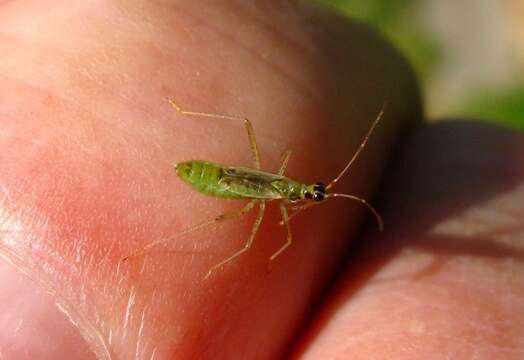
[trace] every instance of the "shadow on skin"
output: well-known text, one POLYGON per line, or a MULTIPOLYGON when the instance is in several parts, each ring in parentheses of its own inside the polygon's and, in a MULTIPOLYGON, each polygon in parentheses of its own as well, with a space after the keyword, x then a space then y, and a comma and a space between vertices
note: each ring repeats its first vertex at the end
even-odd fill
MULTIPOLYGON (((336 280, 335 297, 331 292, 327 310, 316 316, 304 340, 300 340, 293 354, 301 354, 319 336, 341 307, 367 285, 405 280, 416 282, 435 275, 451 260, 463 256, 485 259, 512 259, 519 262, 524 262, 524 251, 522 247, 501 242, 501 238, 523 231, 524 225, 505 226, 492 230, 488 222, 487 230, 468 233, 468 224, 474 225, 472 217, 464 217, 464 211, 478 207, 502 194, 508 193, 523 183, 524 172, 522 167, 518 168, 524 153, 524 140, 522 135, 508 130, 489 125, 466 121, 434 124, 414 133, 402 145, 388 170, 379 209, 385 219, 385 232, 379 236, 369 236, 354 247, 345 267, 336 280), (406 249, 431 255, 431 260, 423 267, 403 275, 375 277, 384 267, 406 249), (458 219, 460 230, 466 229, 464 236, 460 231, 435 231, 443 223, 453 218, 458 219)), ((517 220, 519 214, 508 214, 517 220)))

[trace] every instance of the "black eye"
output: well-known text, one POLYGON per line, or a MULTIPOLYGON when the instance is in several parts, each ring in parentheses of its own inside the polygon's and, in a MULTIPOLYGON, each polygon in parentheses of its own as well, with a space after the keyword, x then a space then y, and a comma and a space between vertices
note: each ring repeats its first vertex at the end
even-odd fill
POLYGON ((320 192, 325 193, 325 185, 322 183, 319 182, 317 183, 313 186, 313 190, 316 192, 320 192))
POLYGON ((306 191, 304 194, 305 199, 311 200, 313 197, 313 196, 310 192, 306 191))
POLYGON ((324 193, 320 192, 315 192, 313 195, 313 200, 319 202, 319 201, 323 201, 324 199, 324 193))

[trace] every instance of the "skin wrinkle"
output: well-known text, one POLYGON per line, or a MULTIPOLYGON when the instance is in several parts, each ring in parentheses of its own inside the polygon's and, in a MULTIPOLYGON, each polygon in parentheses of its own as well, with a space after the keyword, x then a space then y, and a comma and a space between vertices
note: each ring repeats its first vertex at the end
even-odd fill
POLYGON ((132 286, 129 292, 129 296, 128 301, 125 312, 124 321, 123 326, 122 324, 123 331, 123 335, 122 333, 123 338, 126 338, 127 336, 129 320, 131 316, 131 311, 135 303, 136 290, 135 286, 132 286))
POLYGON ((61 295, 59 291, 52 285, 52 282, 47 280, 41 272, 36 272, 27 264, 25 260, 19 257, 12 251, 0 245, 0 257, 20 271, 20 272, 36 282, 41 286, 50 294, 56 298, 56 304, 59 310, 78 328, 85 338, 93 342, 95 353, 103 359, 112 360, 111 354, 105 343, 104 338, 94 325, 89 322, 87 316, 77 309, 73 310, 73 308, 65 301, 65 297, 61 295))
MULTIPOLYGON (((121 103, 131 104, 134 106, 140 105, 140 98, 131 99, 130 96, 124 93, 115 93, 108 82, 101 79, 99 74, 95 71, 90 71, 88 66, 70 66, 71 62, 76 65, 83 64, 82 60, 86 54, 68 52, 59 47, 51 48, 56 53, 64 55, 64 60, 61 65, 54 64, 53 69, 74 69, 74 74, 82 74, 85 78, 81 81, 85 87, 92 87, 92 85, 88 86, 87 81, 91 82, 107 92, 112 94, 111 96, 121 103)), ((46 88, 39 85, 46 83, 45 79, 35 83, 30 82, 29 77, 24 79, 3 73, 1 76, 29 87, 33 89, 40 90, 45 93, 55 96, 66 104, 73 104, 75 109, 80 114, 87 119, 92 118, 90 125, 94 128, 93 123, 103 121, 109 123, 110 119, 96 112, 97 108, 82 106, 82 101, 75 98, 65 92, 61 92, 57 89, 66 88, 68 86, 52 86, 53 82, 54 76, 48 78, 50 86, 46 88)), ((26 46, 31 46, 32 42, 25 39, 17 39, 17 46, 21 43, 26 46)), ((111 75, 111 81, 118 81, 118 73, 111 75)), ((107 55, 108 59, 114 59, 113 55, 107 55)), ((115 46, 111 49, 119 50, 119 47, 115 46)), ((91 68, 95 68, 97 64, 92 64, 91 68)), ((99 58, 98 63, 104 63, 99 58)), ((104 45, 105 49, 108 46, 104 45)), ((40 76, 44 73, 39 73, 40 76)), ((35 43, 35 46, 39 44, 35 43)), ((129 78, 124 76, 123 78, 129 78)))
MULTIPOLYGON (((67 103, 72 103, 76 105, 78 110, 83 110, 78 112, 80 113, 87 114, 92 116, 93 120, 89 123, 93 129, 95 120, 98 121, 107 121, 106 117, 101 117, 101 116, 82 106, 80 101, 72 101, 71 99, 67 99, 64 95, 57 92, 46 89, 41 88, 33 84, 30 85, 34 88, 44 90, 58 97, 62 100, 67 103)), ((103 88, 107 88, 107 86, 102 86, 106 83, 95 80, 99 77, 93 76, 88 77, 96 82, 96 84, 103 87, 103 88)), ((16 81, 21 79, 11 78, 16 81)), ((24 81, 23 84, 28 85, 24 81)), ((263 138, 263 134, 258 134, 262 135, 263 138)))
POLYGON ((0 194, 4 196, 2 196, 2 201, 4 201, 4 198, 8 203, 10 196, 9 192, 7 188, 1 184, 0 185, 0 194))
MULTIPOLYGON (((1 75, 3 78, 8 79, 16 84, 31 90, 36 90, 43 93, 57 98, 65 104, 73 104, 75 109, 80 114, 88 114, 87 118, 93 118, 93 121, 89 122, 90 128, 94 129, 94 121, 104 121, 104 117, 100 117, 88 108, 82 106, 80 102, 75 101, 57 92, 50 89, 44 88, 32 83, 30 83, 25 79, 19 79, 9 75, 1 75)), ((84 153, 89 154, 93 152, 92 147, 93 143, 88 144, 91 147, 84 146, 82 141, 77 141, 75 144, 80 146, 78 148, 84 151, 84 153)), ((44 143, 34 139, 29 140, 34 144, 45 146, 44 145, 48 146, 48 143, 44 143)), ((16 137, 27 141, 27 137, 17 136, 16 137)), ((68 138, 71 138, 70 134, 66 134, 68 138)), ((93 138, 96 138, 94 133, 93 129, 93 138)), ((59 137, 61 135, 56 135, 55 137, 59 137)), ((68 130, 66 127, 64 130, 68 130)))
MULTIPOLYGON (((489 319, 480 319, 476 317, 473 313, 472 316, 468 317, 469 326, 473 329, 483 328, 483 326, 478 327, 478 321, 482 325, 482 321, 489 321, 489 319)), ((478 331, 473 334, 472 342, 482 343, 485 341, 484 334, 479 334, 478 331)), ((487 328, 490 332, 495 335, 502 332, 503 333, 505 332, 504 328, 487 328)), ((449 309, 446 307, 441 307, 437 306, 433 308, 441 309, 441 313, 445 314, 449 312, 449 309)), ((368 296, 373 296, 373 293, 369 293, 368 296)), ((422 308, 427 309, 427 304, 422 308)), ((481 305, 479 308, 480 309, 484 308, 481 305)), ((455 291, 451 291, 452 294, 455 291)), ((400 302, 404 302, 403 300, 400 302)), ((402 291, 402 289, 399 290, 402 291)))
MULTIPOLYGON (((266 21, 267 17, 261 16, 257 16, 257 11, 251 11, 247 9, 254 3, 249 3, 241 1, 234 1, 241 14, 249 14, 245 17, 251 18, 257 21, 261 28, 266 29, 266 32, 272 35, 272 37, 285 40, 286 47, 296 50, 296 52, 301 54, 306 53, 311 56, 316 56, 316 50, 310 41, 301 41, 303 39, 295 33, 291 36, 280 28, 271 25, 271 23, 266 21)), ((288 19, 298 20, 302 26, 306 22, 295 16, 307 6, 297 5, 293 4, 292 6, 284 8, 278 11, 279 15, 285 14, 288 19)), ((266 5, 270 3, 261 2, 266 5)), ((269 7, 273 7, 272 3, 269 7)), ((280 3, 277 6, 284 4, 280 3)), ((283 24, 280 22, 279 26, 283 24)))
MULTIPOLYGON (((486 348, 489 350, 493 349, 493 353, 500 355, 500 351, 505 351, 509 353, 523 353, 513 347, 486 343, 484 339, 478 339, 474 341, 436 331, 427 330, 422 334, 417 333, 412 336, 430 338, 434 339, 436 343, 440 340, 450 344, 457 344, 457 341, 461 343, 460 347, 464 349, 468 348, 474 351, 478 348, 481 347, 478 351, 485 356, 486 352, 486 348)), ((364 330, 358 334, 353 335, 348 339, 341 339, 344 350, 343 352, 352 353, 354 348, 360 346, 357 344, 362 343, 367 344, 369 338, 374 339, 378 338, 387 339, 391 337, 403 337, 408 336, 412 332, 408 331, 400 332, 392 330, 377 330, 371 329, 368 331, 364 330)), ((404 353, 412 355, 420 351, 421 355, 427 351, 426 346, 412 344, 406 348, 404 353)), ((456 352, 451 348, 447 348, 449 352, 456 355, 456 352)), ((439 351, 443 351, 447 349, 440 348, 439 351)))
POLYGON ((146 318, 146 314, 149 310, 149 306, 146 305, 142 311, 141 317, 140 324, 138 328, 136 339, 137 339, 136 345, 135 356, 136 359, 140 359, 139 354, 143 353, 147 350, 149 341, 144 341, 145 337, 144 336, 144 329, 146 325, 145 318, 146 318), (143 346, 142 342, 144 342, 143 346))
POLYGON ((22 318, 18 323, 15 329, 14 330, 14 334, 13 334, 15 337, 20 330, 24 322, 24 321, 22 318))
MULTIPOLYGON (((62 57, 58 56, 52 60, 54 61, 52 70, 59 69, 61 70, 74 68, 69 64, 78 64, 79 60, 73 61, 69 61, 73 58, 71 54, 58 47, 54 48, 48 46, 45 50, 51 49, 53 53, 63 55, 62 57), (62 61, 58 61, 58 59, 62 59, 62 61)), ((23 73, 27 78, 23 80, 23 84, 29 84, 30 79, 37 78, 41 79, 42 75, 48 75, 48 77, 39 81, 39 85, 31 84, 33 87, 41 89, 40 84, 45 83, 53 84, 52 82, 55 78, 56 74, 50 74, 45 71, 47 67, 42 65, 46 63, 39 63, 42 69, 32 72, 29 68, 24 68, 23 73), (39 77, 34 76, 34 72, 38 72, 39 77)), ((12 45, 14 50, 29 48, 38 48, 39 43, 36 41, 31 41, 24 38, 17 38, 15 41, 10 38, 4 41, 9 41, 12 45)), ((47 92, 52 92, 64 101, 71 102, 75 100, 68 94, 62 94, 58 93, 56 87, 54 90, 48 89, 43 89, 47 92)), ((12 75, 7 75, 7 73, 3 73, 2 76, 14 79, 19 79, 12 75)), ((81 73, 76 67, 75 69, 75 73, 81 73)), ((8 62, 7 67, 11 68, 10 64, 8 62)), ((79 101, 76 105, 81 106, 79 101)))
MULTIPOLYGON (((107 347, 104 342, 101 333, 96 330, 94 325, 88 321, 86 316, 81 313, 78 309, 72 310, 74 307, 70 306, 63 295, 52 286, 49 280, 44 279, 44 275, 40 272, 28 271, 32 267, 27 264, 25 266, 25 261, 19 257, 17 261, 7 261, 11 263, 18 263, 17 268, 34 280, 43 285, 47 292, 53 294, 57 300, 57 305, 71 321, 74 324, 82 325, 81 332, 86 334, 86 332, 91 333, 85 337, 91 340, 97 339, 101 342, 104 354, 97 351, 98 355, 110 360, 111 356, 107 347)), ((37 223, 33 221, 33 226, 40 228, 47 228, 48 219, 44 219, 41 217, 36 217, 37 223)), ((3 258, 11 258, 14 254, 4 252, 1 254, 3 258)), ((57 255, 56 252, 52 252, 47 255, 57 255)), ((63 260, 60 255, 58 259, 59 261, 63 260)), ((95 348, 100 349, 100 346, 95 345, 95 348)))
POLYGON ((288 37, 286 32, 281 31, 279 28, 271 26, 271 23, 264 20, 267 18, 257 16, 255 12, 249 11, 248 7, 252 3, 241 1, 235 1, 235 6, 232 7, 233 11, 238 10, 239 17, 244 19, 249 18, 254 20, 253 23, 257 23, 259 28, 263 29, 269 34, 266 38, 277 39, 285 45, 278 47, 285 49, 293 49, 296 54, 306 54, 312 58, 315 54, 314 48, 307 47, 292 37, 288 37))
POLYGON ((294 89, 304 96, 304 98, 314 104, 318 104, 319 108, 327 107, 327 104, 322 103, 319 96, 316 96, 314 92, 307 85, 303 84, 297 79, 291 76, 286 69, 283 68, 269 59, 265 58, 259 51, 245 43, 241 42, 227 31, 217 28, 215 24, 210 23, 190 12, 176 6, 170 6, 178 12, 185 15, 201 25, 203 25, 215 34, 220 35, 227 42, 234 44, 236 48, 241 49, 255 58, 261 63, 266 65, 273 71, 284 79, 287 79, 294 89))
POLYGON ((151 355, 150 359, 153 360, 156 358, 157 350, 157 348, 154 348, 151 355))

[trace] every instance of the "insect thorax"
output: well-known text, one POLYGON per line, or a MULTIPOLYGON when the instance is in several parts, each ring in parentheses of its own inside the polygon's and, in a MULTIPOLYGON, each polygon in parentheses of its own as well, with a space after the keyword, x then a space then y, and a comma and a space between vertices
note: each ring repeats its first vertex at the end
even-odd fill
POLYGON ((290 199, 288 200, 294 201, 299 200, 303 198, 303 194, 305 193, 306 185, 300 182, 288 178, 284 178, 280 180, 276 180, 272 182, 273 187, 275 187, 281 195, 281 198, 290 199))

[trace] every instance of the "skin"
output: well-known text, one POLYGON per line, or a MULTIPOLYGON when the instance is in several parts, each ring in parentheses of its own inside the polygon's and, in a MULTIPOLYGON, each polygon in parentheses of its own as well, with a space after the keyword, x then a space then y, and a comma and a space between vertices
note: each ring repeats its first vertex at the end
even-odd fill
POLYGON ((22 359, 41 358, 110 359, 232 358, 348 358, 490 358, 496 353, 512 359, 522 356, 523 308, 522 239, 524 155, 522 135, 472 122, 423 126, 417 83, 403 59, 372 31, 311 6, 262 1, 92 2, 80 6, 78 2, 0 2, 0 124, 0 214, 1 296, 0 357, 22 359), (165 98, 172 97, 189 110, 240 114, 253 120, 264 170, 277 170, 281 152, 294 149, 287 173, 306 182, 329 181, 344 165, 386 99, 386 115, 357 164, 336 189, 370 199, 381 183, 383 188, 376 201, 386 223, 386 231, 379 235, 372 221, 360 232, 367 212, 355 204, 341 200, 307 210, 291 222, 295 244, 271 264, 267 258, 286 238, 275 207, 271 205, 253 249, 203 282, 202 278, 210 267, 240 248, 249 233, 254 214, 171 242, 145 257, 122 264, 121 257, 154 240, 175 234, 189 226, 242 206, 242 202, 215 200, 191 190, 175 176, 172 163, 199 158, 238 166, 251 164, 243 124, 183 117, 170 107, 165 98))

